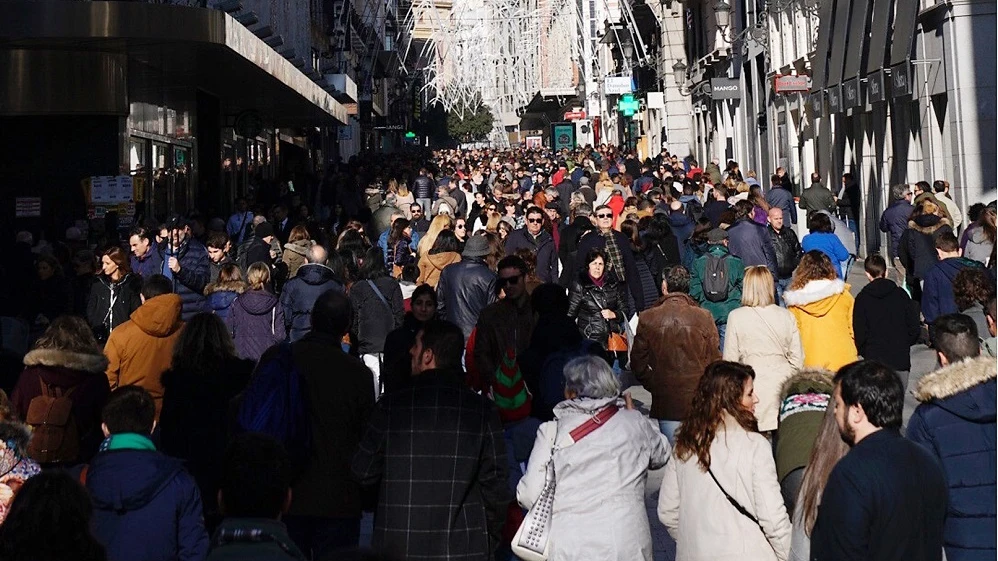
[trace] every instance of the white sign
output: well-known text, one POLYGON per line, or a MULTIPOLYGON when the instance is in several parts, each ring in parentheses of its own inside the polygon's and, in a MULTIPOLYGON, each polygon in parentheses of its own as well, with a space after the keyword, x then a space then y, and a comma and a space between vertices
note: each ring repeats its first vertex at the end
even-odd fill
POLYGON ((133 178, 130 176, 95 176, 91 178, 91 203, 104 204, 115 204, 132 201, 133 197, 133 178))
POLYGON ((115 178, 108 176, 95 176, 91 178, 91 203, 104 203, 111 202, 111 189, 110 182, 115 178))
POLYGON ((40 197, 15 197, 15 217, 19 218, 34 217, 40 217, 42 200, 40 197))
POLYGON ((622 77, 606 77, 605 79, 604 86, 605 94, 610 95, 620 95, 633 92, 632 79, 629 75, 622 77))

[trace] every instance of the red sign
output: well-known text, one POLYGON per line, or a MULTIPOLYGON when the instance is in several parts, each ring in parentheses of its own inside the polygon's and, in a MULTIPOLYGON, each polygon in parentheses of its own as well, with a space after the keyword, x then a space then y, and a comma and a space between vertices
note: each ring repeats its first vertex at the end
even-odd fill
POLYGON ((776 75, 774 79, 774 91, 777 93, 806 92, 810 89, 810 78, 805 75, 776 75))
POLYGON ((585 119, 587 115, 585 111, 581 110, 582 111, 570 111, 564 113, 564 121, 572 121, 585 119))

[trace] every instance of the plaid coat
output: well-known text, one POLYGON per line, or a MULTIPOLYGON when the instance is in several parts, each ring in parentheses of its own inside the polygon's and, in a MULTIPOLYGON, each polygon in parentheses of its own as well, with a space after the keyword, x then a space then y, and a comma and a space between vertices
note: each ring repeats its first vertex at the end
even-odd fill
POLYGON ((509 497, 506 468, 507 461, 501 424, 493 404, 465 387, 454 372, 433 370, 414 377, 410 388, 384 396, 375 409, 368 429, 353 460, 352 471, 364 484, 380 486, 374 528, 373 545, 376 550, 393 558, 412 560, 490 560, 498 543, 509 497))

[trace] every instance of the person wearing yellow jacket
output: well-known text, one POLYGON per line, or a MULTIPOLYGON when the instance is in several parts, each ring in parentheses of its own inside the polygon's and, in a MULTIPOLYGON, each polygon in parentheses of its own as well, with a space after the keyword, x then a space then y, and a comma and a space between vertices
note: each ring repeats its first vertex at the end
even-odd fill
POLYGON ((852 323, 854 299, 849 290, 850 286, 838 277, 835 267, 824 253, 814 250, 805 253, 784 296, 788 309, 797 321, 804 353, 804 367, 818 367, 834 371, 858 359, 852 323))

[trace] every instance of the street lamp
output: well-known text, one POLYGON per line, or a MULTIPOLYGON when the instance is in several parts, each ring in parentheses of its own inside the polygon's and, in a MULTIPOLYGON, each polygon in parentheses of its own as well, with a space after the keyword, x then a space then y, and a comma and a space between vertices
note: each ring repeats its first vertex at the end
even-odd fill
POLYGON ((684 96, 690 95, 690 90, 684 89, 687 78, 688 65, 681 60, 679 60, 671 67, 674 73, 674 77, 680 94, 684 96))
POLYGON ((719 0, 714 6, 715 16, 716 22, 718 27, 723 29, 728 27, 730 23, 730 16, 731 6, 724 0, 719 0))

